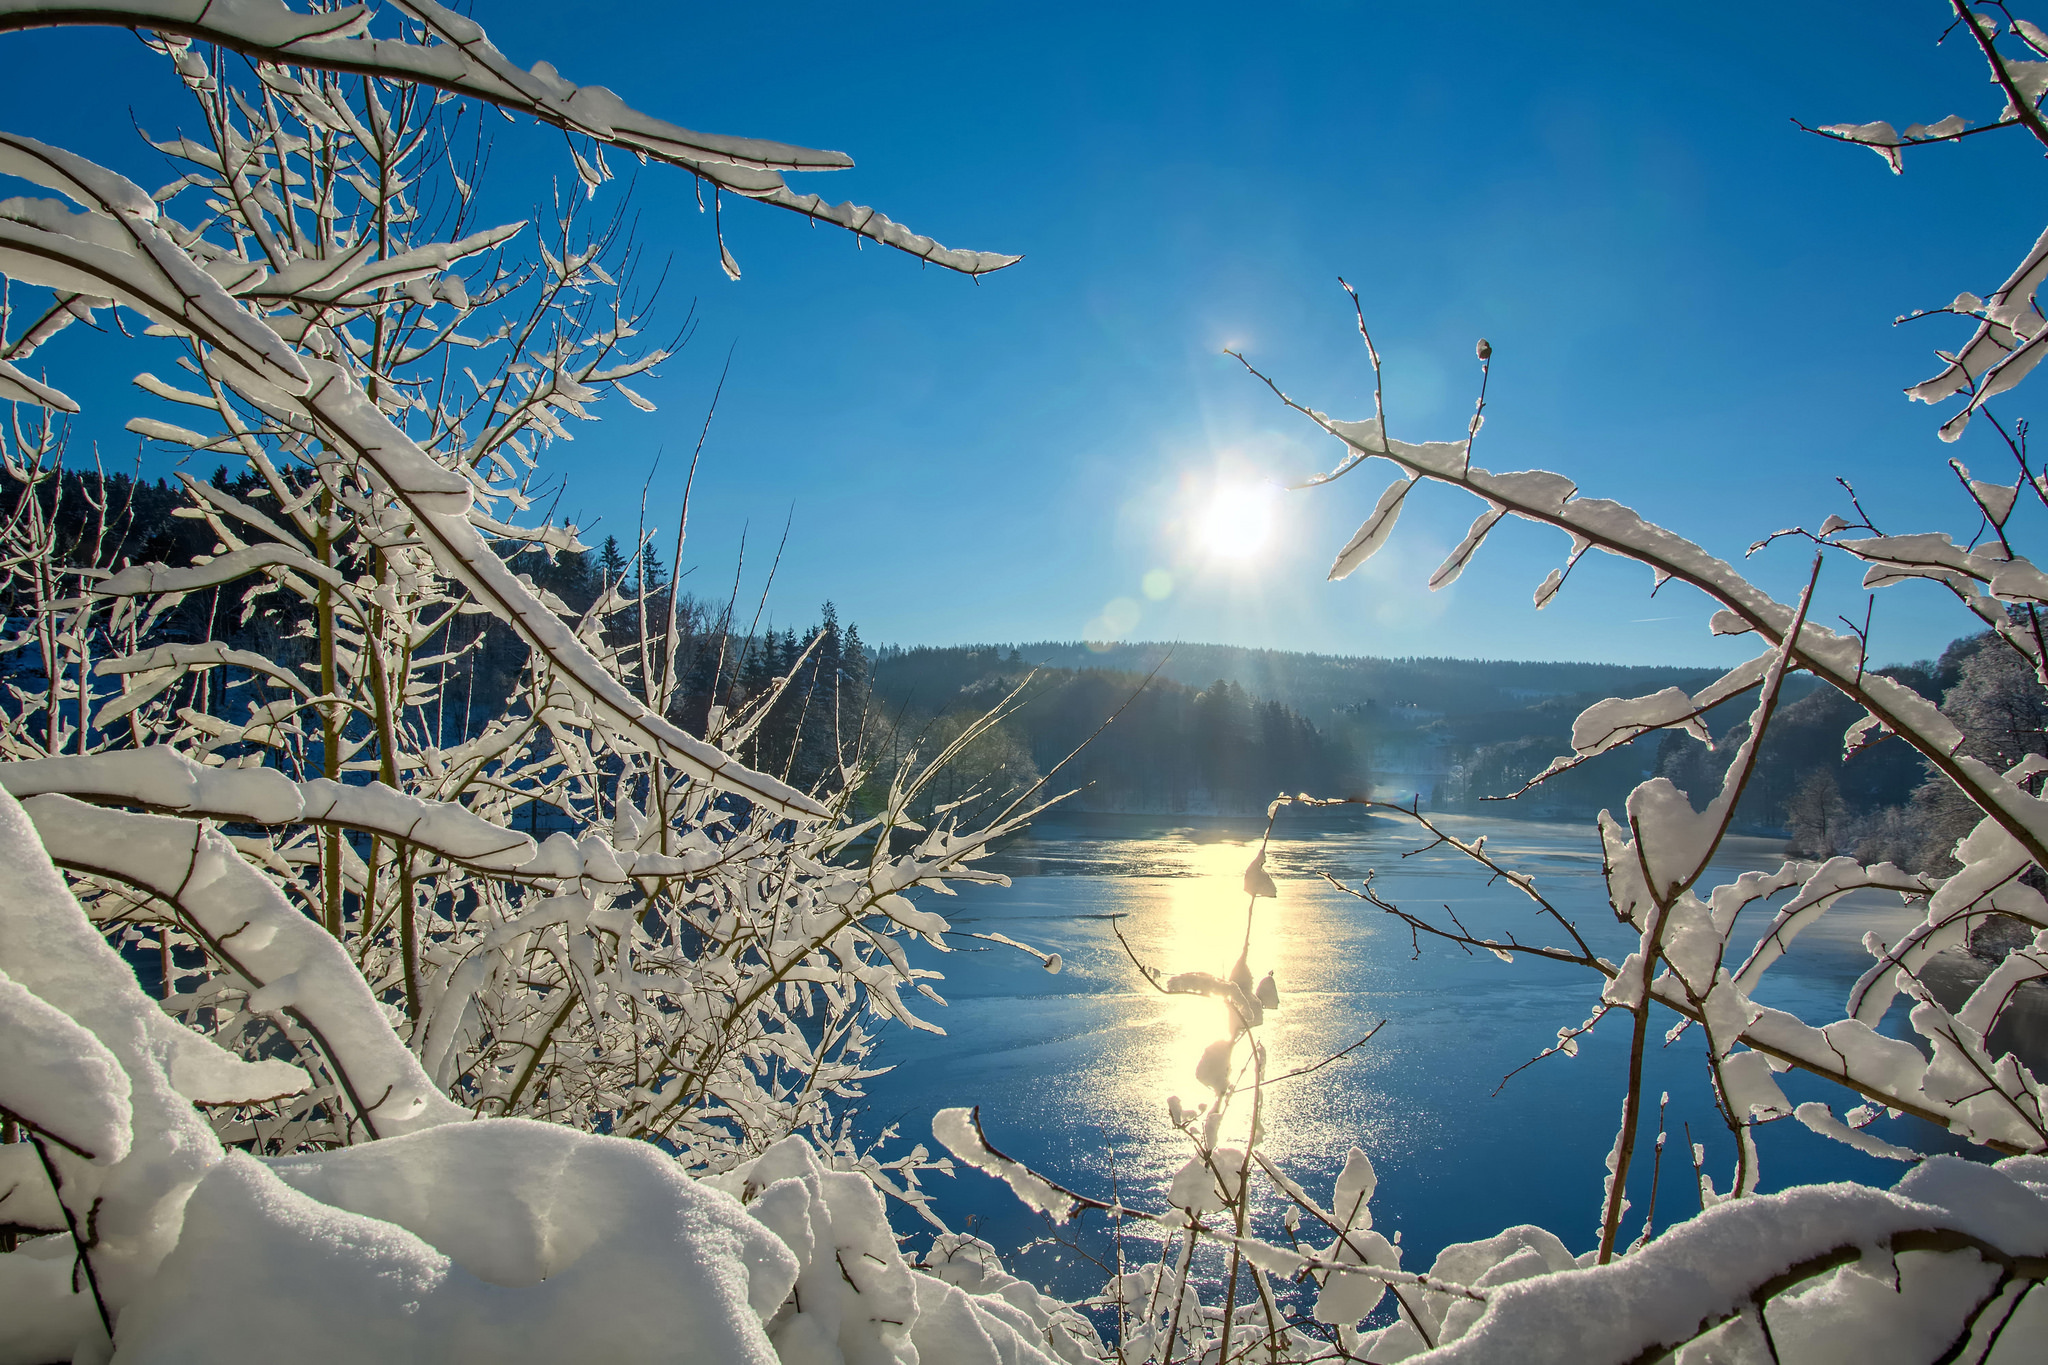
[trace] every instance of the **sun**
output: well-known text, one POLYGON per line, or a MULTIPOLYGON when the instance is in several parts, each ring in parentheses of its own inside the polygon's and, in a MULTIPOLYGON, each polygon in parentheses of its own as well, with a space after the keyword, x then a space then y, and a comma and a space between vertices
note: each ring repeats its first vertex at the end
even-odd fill
POLYGON ((1219 483, 1197 510, 1192 520, 1193 535, 1198 547, 1214 557, 1235 560, 1249 560, 1261 554, 1273 540, 1277 518, 1277 488, 1269 484, 1245 481, 1219 483))

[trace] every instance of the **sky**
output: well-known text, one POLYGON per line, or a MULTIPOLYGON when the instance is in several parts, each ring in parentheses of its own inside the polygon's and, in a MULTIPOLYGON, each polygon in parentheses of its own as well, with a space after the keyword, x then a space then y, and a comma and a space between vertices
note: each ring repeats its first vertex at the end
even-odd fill
MULTIPOLYGON (((1461 436, 1477 389, 1476 341, 1494 351, 1478 465, 1555 469, 1734 560, 1768 532, 1847 510, 1836 477, 1851 481, 1884 531, 1976 531, 1946 458, 2007 479, 2011 460, 1982 429, 1943 447, 1935 414, 1900 397, 1965 335, 1957 318, 1893 326, 1896 315, 1997 286, 2039 234, 2040 149, 2007 133, 1917 151, 1897 178, 1869 151, 1822 141, 1791 122, 1990 120, 2000 103, 1936 2, 1626 8, 1592 4, 980 4, 649 6, 589 0, 574 6, 479 2, 472 10, 501 48, 689 127, 847 151, 856 169, 792 178, 799 190, 871 205, 949 245, 1024 254, 1021 264, 975 282, 771 208, 728 200, 722 223, 743 278, 729 282, 688 175, 656 165, 600 192, 599 208, 628 193, 651 270, 668 269, 650 334, 697 308, 695 339, 640 388, 660 412, 614 408, 548 457, 568 483, 560 508, 593 535, 632 538, 647 485, 647 520, 670 544, 689 453, 728 352, 732 362, 692 499, 686 586, 723 600, 746 542, 742 592, 751 603, 788 524, 768 609, 777 624, 803 626, 826 598, 870 640, 912 645, 1115 636, 1371 655, 1733 664, 1754 647, 1708 635, 1704 599, 1595 553, 1540 614, 1530 595, 1569 548, 1557 531, 1504 524, 1453 588, 1430 594, 1425 581, 1480 507, 1448 488, 1417 492, 1388 548, 1345 582, 1325 583, 1330 561, 1393 474, 1381 461, 1317 491, 1278 491, 1338 461, 1339 448, 1222 352, 1235 347, 1298 401, 1342 418, 1370 415, 1373 382, 1339 275, 1355 285, 1381 354, 1391 431, 1413 441, 1461 436)), ((174 81, 131 35, 104 30, 0 37, 0 126, 70 146, 153 184, 163 160, 138 142, 190 121, 174 81)), ((1971 623, 1939 590, 1912 585, 1878 594, 1871 655, 1879 663, 1929 657, 1971 623)), ((561 137, 506 126, 491 166, 493 206, 523 218, 575 176, 561 137)), ((1865 618, 1859 571, 1843 560, 1824 569, 1818 617, 1865 618)), ((1760 583, 1789 600, 1810 557, 1786 542, 1749 561, 1760 583)), ((85 420, 139 410, 101 368, 85 420)), ((81 392, 54 346, 42 353, 53 382, 81 392)), ((135 454, 114 420, 102 439, 118 458, 135 454)))

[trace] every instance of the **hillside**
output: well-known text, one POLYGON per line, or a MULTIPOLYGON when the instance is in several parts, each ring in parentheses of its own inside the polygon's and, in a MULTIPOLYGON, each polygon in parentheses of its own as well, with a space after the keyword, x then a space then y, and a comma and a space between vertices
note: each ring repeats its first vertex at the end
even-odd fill
POLYGON ((952 799, 973 790, 1015 792, 1060 768, 1048 790, 1080 789, 1065 808, 1086 812, 1194 816, 1256 815, 1281 790, 1360 796, 1369 790, 1368 765, 1352 734, 1341 727, 1317 726, 1288 704, 1221 679, 1199 688, 1167 677, 1100 667, 1032 666, 1013 650, 884 649, 874 657, 871 687, 894 749, 929 753, 1014 690, 1016 707, 1000 726, 969 749, 939 783, 936 799, 952 799))
MULTIPOLYGON (((1053 679, 1095 674, 1122 679, 1127 693, 1157 668, 1156 687, 1213 692, 1218 682, 1299 716, 1343 770, 1345 791, 1448 809, 1476 809, 1481 799, 1511 791, 1568 744, 1572 719, 1586 706, 1607 696, 1647 694, 1673 685, 1694 691, 1717 676, 1717 670, 1589 663, 1344 657, 1201 644, 1138 642, 1101 647, 1077 642, 1036 642, 1019 645, 883 648, 875 658, 875 695, 890 705, 928 713, 1038 668, 1053 679)), ((1516 811, 1533 815, 1577 815, 1620 804, 1630 786, 1655 770, 1660 755, 1653 740, 1606 755, 1524 799, 1516 811)), ((1282 782, 1289 790, 1333 791, 1309 782, 1282 782)), ((1116 705, 1105 697, 1093 719, 1098 721, 1116 705)), ((1146 761, 1169 764, 1172 756, 1158 752, 1146 761)))

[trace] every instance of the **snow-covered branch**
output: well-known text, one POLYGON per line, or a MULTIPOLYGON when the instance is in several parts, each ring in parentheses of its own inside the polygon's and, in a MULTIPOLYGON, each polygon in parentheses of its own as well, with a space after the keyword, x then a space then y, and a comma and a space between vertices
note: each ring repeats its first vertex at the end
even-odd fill
MULTIPOLYGON (((370 37, 373 12, 366 4, 312 13, 294 12, 275 0, 108 0, 82 4, 53 3, 49 0, 0 0, 0 33, 63 25, 117 26, 221 47, 259 62, 419 85, 482 101, 639 156, 683 168, 716 188, 822 220, 940 267, 975 276, 1004 268, 1021 257, 946 247, 862 205, 825 203, 819 196, 798 194, 787 186, 782 173, 851 168, 853 160, 843 153, 810 149, 757 138, 699 133, 642 113, 603 86, 579 86, 564 79, 545 60, 524 71, 497 50, 476 20, 428 0, 392 0, 389 8, 410 20, 400 37, 370 37)), ((610 176, 601 155, 591 160, 577 154, 577 169, 593 185, 610 176)))

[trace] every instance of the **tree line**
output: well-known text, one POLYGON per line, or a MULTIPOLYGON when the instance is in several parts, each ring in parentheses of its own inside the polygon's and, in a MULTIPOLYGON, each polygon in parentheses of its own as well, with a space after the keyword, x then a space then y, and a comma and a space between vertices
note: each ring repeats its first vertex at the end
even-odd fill
POLYGON ((876 655, 874 693, 886 723, 885 742, 897 750, 937 751, 990 705, 1015 692, 1015 703, 1003 721, 972 744, 940 782, 940 801, 1023 790, 1048 774, 1047 791, 1075 791, 1063 808, 1091 812, 1187 815, 1256 815, 1280 791, 1363 796, 1369 789, 1364 754, 1342 737, 1324 732, 1285 703, 1256 695, 1226 678, 1198 688, 1160 676, 1118 669, 1033 667, 1016 648, 885 648, 876 655))
MULTIPOLYGON (((764 712, 738 753, 743 761, 805 790, 836 792, 869 736, 869 655, 856 624, 842 625, 830 600, 806 628, 742 621, 738 602, 714 603, 680 591, 651 541, 632 553, 610 534, 589 549, 514 546, 508 562, 571 617, 592 619, 603 647, 615 653, 630 682, 640 685, 672 665, 681 683, 667 708, 668 718, 701 737, 712 722, 757 706, 764 712)), ((0 469, 0 499, 37 498, 54 532, 57 560, 112 571, 130 564, 184 564, 217 549, 206 522, 183 514, 191 504, 185 483, 94 469, 66 469, 31 486, 0 469)), ((212 587, 162 604, 155 616, 156 639, 169 644, 214 639, 308 674, 317 672, 313 611, 305 601, 259 579, 253 588, 212 587)), ((435 742, 458 745, 475 734, 517 696, 532 651, 519 635, 494 616, 457 613, 419 652, 448 655, 439 678, 435 742)), ((190 677, 180 701, 198 714, 239 721, 253 703, 248 670, 229 665, 190 677)), ((39 674, 34 638, 22 627, 32 614, 33 582, 19 575, 0 580, 0 606, 11 624, 4 636, 16 674, 39 674)), ((256 508, 275 501, 267 483, 247 468, 231 475, 223 464, 207 482, 210 489, 256 508)))

